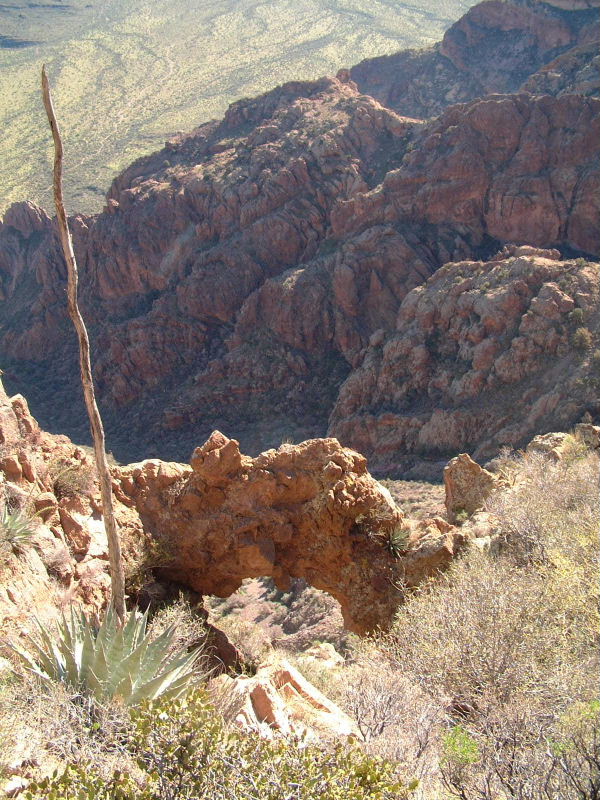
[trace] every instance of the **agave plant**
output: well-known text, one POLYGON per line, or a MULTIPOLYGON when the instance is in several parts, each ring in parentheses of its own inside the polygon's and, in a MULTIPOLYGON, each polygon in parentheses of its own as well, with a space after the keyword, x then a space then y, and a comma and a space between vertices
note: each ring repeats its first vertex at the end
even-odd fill
POLYGON ((154 639, 146 631, 148 613, 131 612, 124 626, 119 626, 117 616, 110 607, 101 624, 88 618, 84 612, 71 610, 70 621, 63 615, 55 636, 51 636, 37 619, 38 637, 30 639, 31 652, 22 652, 13 648, 28 669, 46 683, 63 682, 76 690, 100 700, 119 698, 125 705, 132 706, 144 700, 153 700, 160 696, 164 698, 178 698, 189 689, 195 678, 194 668, 198 662, 199 651, 172 654, 172 645, 175 633, 175 627, 168 628, 154 639))
POLYGON ((35 533, 31 523, 31 519, 21 511, 11 511, 4 505, 0 519, 0 530, 1 538, 11 546, 16 551, 21 550, 28 544, 35 533))

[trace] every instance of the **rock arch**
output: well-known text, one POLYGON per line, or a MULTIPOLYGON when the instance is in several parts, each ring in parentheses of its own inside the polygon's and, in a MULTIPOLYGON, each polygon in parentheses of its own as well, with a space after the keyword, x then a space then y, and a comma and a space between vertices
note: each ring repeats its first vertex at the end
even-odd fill
POLYGON ((156 540, 169 551, 169 566, 161 568, 163 575, 200 593, 225 597, 237 590, 245 578, 271 576, 279 588, 286 590, 292 577, 302 578, 315 588, 326 591, 339 601, 347 628, 360 634, 389 625, 403 597, 403 589, 446 567, 463 541, 460 532, 439 518, 418 523, 404 518, 386 489, 369 475, 365 457, 341 446, 336 439, 314 439, 295 445, 286 444, 253 458, 240 454, 239 444, 216 430, 205 444, 194 451, 190 466, 152 460, 113 469, 115 494, 122 507, 123 523, 156 540))

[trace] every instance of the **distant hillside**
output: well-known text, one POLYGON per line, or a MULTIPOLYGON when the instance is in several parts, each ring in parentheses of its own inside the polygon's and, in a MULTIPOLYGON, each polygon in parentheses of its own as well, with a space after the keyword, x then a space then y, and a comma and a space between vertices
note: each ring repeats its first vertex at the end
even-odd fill
POLYGON ((38 88, 41 63, 47 62, 64 131, 68 163, 65 188, 69 209, 87 212, 100 211, 104 194, 114 175, 139 156, 157 149, 175 130, 188 129, 222 114, 228 104, 242 97, 256 95, 290 79, 307 79, 333 73, 363 58, 431 44, 472 4, 471 0, 454 0, 411 2, 352 0, 277 0, 276 4, 257 0, 164 0, 160 4, 149 0, 58 1, 40 3, 16 2, 0 5, 0 122, 3 133, 0 143, 0 215, 11 202, 26 199, 48 205, 50 201, 51 150, 38 88))

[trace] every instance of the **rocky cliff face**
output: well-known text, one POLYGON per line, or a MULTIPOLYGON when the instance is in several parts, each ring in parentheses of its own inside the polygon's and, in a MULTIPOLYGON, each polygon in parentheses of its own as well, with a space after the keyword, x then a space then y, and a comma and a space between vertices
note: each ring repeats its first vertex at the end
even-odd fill
POLYGON ((442 42, 428 49, 405 51, 392 55, 365 60, 350 70, 351 77, 361 90, 401 113, 421 118, 436 116, 450 105, 459 102, 467 102, 490 93, 517 92, 530 77, 563 54, 576 58, 590 75, 583 81, 572 74, 572 67, 565 60, 560 69, 552 69, 561 76, 557 82, 546 82, 543 93, 558 94, 561 87, 586 94, 598 94, 598 41, 600 37, 597 3, 550 3, 525 0, 488 0, 473 7, 447 31, 442 42))
MULTIPOLYGON (((496 95, 453 106, 429 123, 401 115, 361 92, 346 73, 337 78, 283 86, 258 98, 233 104, 224 119, 173 140, 160 152, 136 162, 113 182, 103 214, 71 219, 81 270, 82 305, 92 333, 98 391, 105 409, 110 446, 124 459, 153 455, 186 459, 192 442, 219 428, 239 438, 245 451, 256 453, 289 437, 298 440, 326 434, 332 409, 332 430, 350 432, 341 415, 347 404, 347 387, 361 381, 367 355, 394 334, 403 299, 446 263, 489 258, 510 241, 593 258, 599 251, 599 99, 557 91, 560 96, 496 95)), ((52 220, 41 210, 22 203, 9 210, 0 226, 1 352, 10 386, 25 388, 45 424, 81 438, 88 430, 82 414, 77 428, 72 386, 77 369, 72 335, 64 311, 64 269, 52 220)), ((540 4, 490 2, 474 8, 444 39, 445 61, 480 76, 479 93, 497 86, 468 60, 468 53, 484 52, 490 30, 535 37, 534 57, 513 69, 523 75, 543 61, 591 35, 589 12, 556 11, 540 4)), ((360 438, 369 458, 376 454, 380 439, 363 435, 361 424, 351 435, 360 438)), ((477 448, 490 436, 474 422, 469 446, 477 448)), ((372 402, 365 388, 365 402, 383 414, 387 406, 382 396, 372 402)), ((551 71, 535 75, 531 80, 553 80, 551 71)), ((538 424, 557 427, 557 421, 541 416, 538 424)), ((515 332, 509 325, 503 335, 508 342, 515 332)), ((445 448, 427 444, 432 454, 445 448)), ((574 69, 584 82, 584 67, 574 69)))
POLYGON ((600 353, 591 354, 588 343, 600 333, 600 266, 594 262, 557 260, 558 252, 513 247, 488 262, 466 261, 447 265, 407 296, 399 309, 395 331, 371 343, 360 366, 354 370, 342 387, 331 418, 331 430, 345 442, 372 455, 372 466, 391 472, 404 471, 422 457, 431 459, 462 450, 473 452, 478 460, 489 458, 505 446, 523 446, 537 429, 546 429, 551 420, 567 427, 590 407, 596 410, 600 373, 600 353))

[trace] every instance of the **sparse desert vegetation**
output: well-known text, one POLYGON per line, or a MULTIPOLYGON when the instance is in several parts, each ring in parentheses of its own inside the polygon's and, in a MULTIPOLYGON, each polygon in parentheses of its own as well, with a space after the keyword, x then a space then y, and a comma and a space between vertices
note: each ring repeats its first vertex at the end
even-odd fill
MULTIPOLYGON (((130 713, 112 700, 94 701, 86 692, 50 683, 43 686, 27 673, 3 671, 1 740, 5 775, 20 747, 24 773, 34 779, 24 797, 86 798, 251 798, 268 797, 385 798, 413 797, 417 800, 594 800, 600 793, 600 739, 598 735, 598 498, 599 457, 577 437, 569 437, 560 459, 538 452, 502 456, 502 474, 512 477, 487 500, 485 512, 495 520, 492 541, 487 547, 470 546, 447 573, 415 591, 401 609, 391 631, 363 639, 351 637, 343 643, 345 659, 331 664, 310 649, 291 656, 302 672, 356 722, 363 740, 351 746, 307 746, 276 734, 272 742, 244 734, 231 721, 225 696, 207 692, 211 672, 205 660, 197 675, 198 687, 184 700, 162 700, 134 706, 130 713), (36 758, 22 750, 32 730, 36 758), (40 777, 52 767, 56 776, 40 777)), ((231 601, 212 602, 222 623, 257 663, 275 651, 264 635, 259 643, 254 622, 232 619, 246 602, 280 604, 279 625, 304 607, 305 621, 315 621, 314 603, 301 586, 289 595, 253 584, 231 601)), ((180 652, 198 644, 204 629, 188 600, 182 598, 155 614, 149 633, 157 637, 174 625, 181 635, 176 643, 180 652)))

